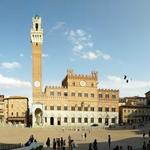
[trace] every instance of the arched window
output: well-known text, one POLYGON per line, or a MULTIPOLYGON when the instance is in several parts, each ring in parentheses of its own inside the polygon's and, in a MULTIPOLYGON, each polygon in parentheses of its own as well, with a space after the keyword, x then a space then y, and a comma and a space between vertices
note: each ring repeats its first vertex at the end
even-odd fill
POLYGON ((38 23, 35 24, 36 31, 38 31, 38 23))

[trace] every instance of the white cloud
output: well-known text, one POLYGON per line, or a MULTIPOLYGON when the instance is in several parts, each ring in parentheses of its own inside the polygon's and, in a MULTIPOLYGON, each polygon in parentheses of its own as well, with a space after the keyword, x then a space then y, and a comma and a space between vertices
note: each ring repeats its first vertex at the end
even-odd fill
POLYGON ((50 32, 52 32, 60 29, 64 27, 65 26, 65 22, 60 22, 62 21, 58 22, 50 29, 50 32))
POLYGON ((108 60, 112 57, 111 56, 102 52, 98 50, 96 51, 91 51, 85 52, 85 51, 81 53, 79 53, 81 57, 81 58, 90 60, 94 60, 99 58, 100 59, 108 60))
POLYGON ((107 78, 112 81, 117 82, 121 82, 121 78, 116 76, 108 76, 107 78))
POLYGON ((31 87, 31 83, 27 81, 22 81, 24 80, 17 79, 10 77, 6 77, 1 74, 0 75, 0 87, 5 88, 11 88, 15 87, 22 88, 30 88, 31 87))
POLYGON ((77 29, 75 30, 69 30, 65 33, 68 37, 68 38, 72 43, 74 47, 73 46, 73 51, 75 52, 79 52, 85 48, 93 47, 93 43, 94 44, 92 40, 91 39, 91 35, 85 32, 85 31, 81 29, 77 29))
POLYGON ((23 55, 22 53, 18 56, 23 57, 24 57, 24 53, 23 55))
POLYGON ((73 46, 73 51, 76 56, 78 56, 83 59, 93 60, 98 59, 108 60, 112 57, 108 54, 105 54, 105 53, 99 50, 93 50, 94 42, 92 40, 92 36, 85 31, 81 29, 78 29, 74 30, 69 30, 66 32, 65 33, 68 37, 68 39, 72 42, 73 46))
POLYGON ((129 80, 128 84, 123 78, 116 76, 111 76, 109 75, 105 81, 101 81, 100 88, 106 88, 119 89, 120 91, 120 95, 121 97, 128 96, 144 96, 144 95, 150 88, 150 81, 133 80, 129 80))
POLYGON ((98 55, 96 53, 89 51, 90 52, 83 53, 82 57, 81 55, 82 58, 92 60, 97 59, 98 55))
POLYGON ((42 57, 48 57, 48 54, 44 54, 43 52, 42 57))
POLYGON ((1 69, 2 68, 11 69, 20 68, 21 66, 21 64, 17 62, 3 62, 1 63, 0 64, 1 69))

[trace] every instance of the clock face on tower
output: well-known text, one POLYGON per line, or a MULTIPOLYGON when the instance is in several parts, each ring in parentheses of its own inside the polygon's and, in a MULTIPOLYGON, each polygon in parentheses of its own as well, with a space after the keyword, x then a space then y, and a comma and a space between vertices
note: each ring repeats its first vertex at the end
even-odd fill
POLYGON ((84 81, 80 81, 80 86, 86 86, 86 82, 84 81))
POLYGON ((34 83, 34 87, 40 87, 40 82, 39 81, 35 81, 34 83))

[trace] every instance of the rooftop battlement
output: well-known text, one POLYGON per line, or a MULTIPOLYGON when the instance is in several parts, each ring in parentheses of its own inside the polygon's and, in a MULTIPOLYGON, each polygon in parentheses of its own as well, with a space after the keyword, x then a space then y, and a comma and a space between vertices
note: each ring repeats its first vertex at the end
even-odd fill
POLYGON ((99 93, 100 91, 105 92, 119 92, 119 90, 117 89, 98 89, 99 93))
POLYGON ((63 89, 67 87, 57 86, 46 86, 45 89, 63 89))
POLYGON ((68 69, 67 72, 67 77, 71 79, 71 78, 82 79, 96 79, 97 81, 98 77, 98 72, 94 71, 90 72, 92 73, 88 75, 80 74, 75 74, 73 69, 68 69))

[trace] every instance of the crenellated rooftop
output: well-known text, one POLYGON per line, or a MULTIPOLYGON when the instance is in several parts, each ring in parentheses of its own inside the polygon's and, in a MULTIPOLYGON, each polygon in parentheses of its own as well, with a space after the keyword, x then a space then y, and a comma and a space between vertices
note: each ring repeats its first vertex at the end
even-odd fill
POLYGON ((98 91, 109 92, 119 92, 119 89, 98 89, 98 91))
POLYGON ((75 74, 73 69, 68 69, 67 72, 67 77, 70 78, 74 78, 78 79, 76 78, 81 79, 85 78, 84 79, 86 78, 87 79, 96 79, 97 81, 98 77, 98 72, 94 71, 90 72, 92 73, 88 75, 80 74, 75 74))
POLYGON ((64 89, 66 87, 58 86, 47 86, 44 88, 51 89, 64 89))

